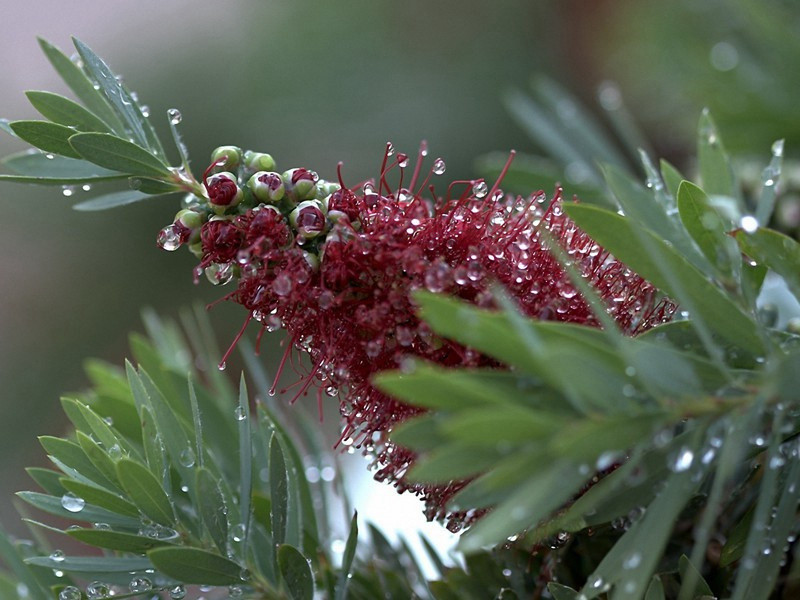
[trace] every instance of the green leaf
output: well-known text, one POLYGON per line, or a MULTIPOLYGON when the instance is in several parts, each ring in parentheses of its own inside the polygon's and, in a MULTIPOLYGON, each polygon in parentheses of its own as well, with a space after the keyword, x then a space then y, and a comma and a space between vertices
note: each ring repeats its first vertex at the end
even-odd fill
POLYGON ((19 175, 34 177, 67 178, 71 179, 85 177, 91 178, 96 177, 117 177, 121 174, 103 168, 83 160, 76 159, 33 151, 35 152, 23 152, 6 157, 1 161, 5 166, 19 175))
POLYGON ((100 86, 100 90, 126 126, 127 130, 132 134, 136 143, 143 148, 147 148, 160 158, 165 159, 164 151, 151 125, 143 115, 137 102, 126 88, 120 83, 115 75, 101 58, 94 53, 88 46, 76 38, 73 38, 73 42, 84 63, 84 67, 89 76, 100 86))
POLYGON ((682 584, 681 594, 687 593, 687 597, 694 598, 701 596, 714 596, 713 592, 698 570, 694 566, 686 555, 682 555, 679 560, 679 572, 682 584), (685 592, 683 586, 687 585, 687 582, 693 582, 692 588, 685 592))
POLYGON ((45 91, 27 91, 26 96, 37 111, 52 122, 77 129, 78 131, 95 132, 110 132, 108 126, 99 118, 82 106, 63 96, 45 91))
POLYGON ((292 546, 287 544, 282 544, 278 550, 278 564, 289 594, 292 600, 312 600, 314 593, 314 580, 310 565, 301 552, 292 546))
POLYGON ((701 115, 698 127, 698 158, 700 174, 704 190, 710 195, 728 196, 734 198, 740 196, 734 173, 716 126, 708 110, 706 108, 701 115))
POLYGON ((782 139, 775 142, 772 147, 772 158, 769 164, 764 170, 761 177, 762 187, 755 216, 758 222, 766 225, 769 221, 773 213, 776 201, 778 184, 781 174, 783 161, 784 145, 784 140, 782 139))
POLYGON ((57 471, 36 467, 30 467, 25 470, 43 490, 52 495, 57 496, 63 495, 66 491, 60 482, 63 475, 57 471))
POLYGON ((646 595, 644 600, 666 600, 663 584, 660 577, 657 575, 652 578, 652 579, 650 584, 647 589, 646 595))
POLYGON ((196 479, 197 498, 199 503, 197 508, 205 526, 215 544, 221 552, 226 552, 227 548, 228 532, 227 511, 221 490, 213 474, 205 467, 197 468, 196 479))
POLYGON ((638 229, 627 219, 608 211, 585 205, 570 205, 565 208, 571 218, 596 241, 610 251, 614 256, 681 304, 693 314, 693 319, 704 323, 722 338, 756 354, 763 352, 763 342, 759 336, 757 324, 740 309, 727 295, 709 281, 706 276, 691 265, 678 253, 657 236, 647 231, 638 229))
MULTIPOLYGON (((82 432, 77 432, 76 435, 80 446, 86 456, 96 468, 103 476, 104 480, 93 480, 100 485, 106 480, 110 485, 106 484, 102 487, 111 488, 117 488, 119 484, 117 477, 116 468, 114 461, 105 450, 90 437, 82 432)), ((82 475, 83 473, 79 470, 82 475)))
POLYGON ((68 474, 73 476, 73 472, 88 483, 95 483, 103 487, 114 487, 113 483, 100 471, 85 453, 81 446, 70 441, 50 436, 40 436, 39 441, 51 457, 59 461, 59 469, 63 465, 74 471, 68 474))
POLYGON ((675 198, 677 198, 678 189, 682 181, 686 179, 673 165, 666 160, 662 159, 660 162, 660 168, 663 179, 670 194, 675 198))
POLYGON ((137 508, 125 499, 109 491, 77 481, 66 478, 61 478, 61 483, 65 489, 84 499, 88 503, 121 515, 132 517, 138 519, 140 514, 137 508))
POLYGON ((80 133, 72 135, 69 139, 69 144, 77 152, 76 157, 85 159, 93 163, 106 168, 135 175, 158 178, 170 178, 170 168, 147 150, 136 144, 110 134, 102 133, 80 133))
POLYGON ((159 539, 126 533, 100 529, 70 529, 65 532, 70 536, 84 543, 95 547, 137 554, 143 554, 155 548, 172 545, 170 543, 159 539))
POLYGON ((100 92, 94 88, 94 84, 88 79, 82 70, 57 48, 42 38, 39 38, 39 43, 43 51, 54 68, 69 87, 84 104, 88 110, 114 129, 118 133, 123 133, 122 124, 100 92))
POLYGON ((275 544, 282 544, 286 538, 289 505, 288 490, 288 475, 280 442, 277 435, 273 435, 269 445, 269 477, 271 508, 271 526, 272 536, 275 544))
POLYGON ((34 492, 17 492, 17 496, 26 502, 50 514, 64 518, 70 521, 77 521, 93 523, 97 522, 137 530, 140 524, 139 519, 122 515, 87 503, 79 512, 72 512, 64 509, 61 503, 61 498, 34 492))
POLYGON ((164 199, 168 194, 155 196, 132 190, 123 191, 111 193, 80 202, 72 207, 74 210, 86 212, 101 211, 128 205, 139 202, 143 200, 154 198, 164 199))
POLYGON ((28 120, 13 121, 9 125, 18 137, 43 151, 79 159, 83 157, 69 144, 69 138, 75 134, 75 130, 69 127, 45 121, 28 120))
POLYGON ((736 239, 742 251, 757 262, 766 266, 782 276, 793 295, 800 300, 800 244, 788 236, 769 229, 761 228, 752 233, 741 231, 736 232, 736 239))
POLYGON ((251 500, 253 488, 252 481, 252 468, 253 445, 249 402, 244 375, 243 371, 240 376, 239 393, 239 402, 236 412, 238 424, 240 475, 239 480, 239 503, 244 529, 244 537, 241 542, 241 553, 245 556, 249 535, 251 515, 251 500))
POLYGON ((143 513, 155 522, 165 525, 172 525, 175 521, 173 509, 168 496, 164 491, 160 483, 146 466, 132 460, 124 458, 116 462, 116 467, 119 480, 132 501, 143 513))
POLYGON ((82 557, 74 557, 68 556, 61 559, 54 559, 48 556, 28 558, 24 561, 28 564, 67 572, 86 573, 132 573, 144 571, 153 568, 149 558, 137 557, 110 557, 104 556, 82 557))
MULTIPOLYGON (((24 583, 27 587, 31 600, 48 600, 52 598, 52 595, 48 593, 46 587, 35 574, 23 561, 23 557, 16 547, 13 545, 10 537, 5 531, 0 528, 0 557, 7 568, 11 569, 15 577, 17 583, 24 583)), ((17 596, 17 590, 15 585, 14 594, 7 596, 9 599, 17 596)))
POLYGON ((351 521, 350 530, 343 555, 339 578, 337 583, 335 600, 345 600, 347 597, 347 590, 349 582, 351 569, 355 556, 358 539, 358 533, 357 512, 355 512, 351 521))
POLYGON ((575 590, 569 587, 553 582, 547 584, 547 588, 554 600, 577 600, 580 594, 575 590))
POLYGON ((585 478, 574 463, 568 460, 556 460, 542 466, 537 470, 520 475, 523 483, 502 502, 463 535, 458 544, 458 549, 465 553, 475 552, 484 546, 499 544, 509 536, 536 525, 541 520, 557 509, 582 487, 585 478))
POLYGON ((150 551, 146 554, 157 570, 178 581, 189 584, 222 586, 241 583, 240 575, 242 570, 241 566, 234 562, 219 555, 198 548, 180 547, 162 547, 150 551))
POLYGON ((684 181, 679 186, 677 198, 680 216, 684 226, 711 264, 715 266, 718 272, 728 278, 737 278, 740 271, 741 261, 740 254, 732 238, 726 234, 731 228, 731 224, 725 221, 713 206, 704 191, 690 182, 684 181))
POLYGON ((6 175, 0 174, 0 182, 40 185, 55 186, 73 185, 88 184, 125 179, 127 175, 114 175, 86 177, 45 177, 18 175, 6 175))

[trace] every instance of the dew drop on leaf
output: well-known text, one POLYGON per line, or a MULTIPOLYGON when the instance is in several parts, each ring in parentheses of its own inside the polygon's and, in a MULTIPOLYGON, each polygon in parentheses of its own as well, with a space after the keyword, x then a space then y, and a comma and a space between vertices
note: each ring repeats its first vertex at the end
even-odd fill
POLYGON ((62 496, 61 500, 61 504, 64 509, 70 512, 76 513, 82 511, 85 505, 85 500, 81 498, 70 492, 68 492, 62 496))

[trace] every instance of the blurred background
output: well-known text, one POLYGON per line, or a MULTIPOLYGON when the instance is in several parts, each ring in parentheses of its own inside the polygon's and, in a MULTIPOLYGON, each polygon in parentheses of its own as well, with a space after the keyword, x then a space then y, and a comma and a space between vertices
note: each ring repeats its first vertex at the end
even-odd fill
MULTIPOLYGON (((4 31, 0 41, 0 116, 12 119, 38 118, 22 93, 30 88, 67 92, 38 48, 36 36, 43 36, 70 55, 70 34, 79 37, 105 58, 150 109, 152 123, 167 136, 166 109, 176 107, 183 113, 182 130, 197 172, 202 171, 214 146, 230 144, 272 153, 281 169, 305 165, 332 179, 338 160, 344 161, 345 181, 353 183, 377 174, 386 140, 410 154, 426 138, 433 156, 446 158, 448 178, 475 178, 475 159, 491 151, 514 148, 532 154, 547 154, 519 128, 503 104, 510 89, 527 91, 532 76, 545 75, 568 91, 593 114, 599 115, 597 87, 612 80, 655 153, 690 173, 697 117, 703 105, 711 108, 729 148, 745 157, 756 155, 766 161, 772 141, 785 136, 788 156, 798 157, 800 77, 800 8, 795 0, 622 0, 498 1, 442 0, 315 2, 309 0, 200 3, 187 0, 75 1, 40 0, 33 5, 7 1, 3 7, 4 31)), ((185 252, 168 255, 155 247, 155 233, 170 221, 179 206, 147 202, 102 213, 78 213, 70 207, 89 193, 63 197, 60 189, 1 184, 0 189, 0 483, 0 519, 13 531, 20 531, 10 500, 12 491, 31 487, 22 467, 45 462, 35 436, 59 433, 64 424, 58 396, 86 385, 81 363, 90 356, 120 363, 126 357, 128 332, 141 330, 140 311, 145 305, 173 317, 181 306, 218 299, 226 290, 192 283, 193 259, 185 252)), ((379 486, 353 500, 367 518, 373 492, 383 494, 380 506, 396 520, 397 502, 421 521, 421 505, 379 486)), ((221 303, 210 314, 225 346, 245 316, 238 307, 221 303)), ((277 362, 279 336, 267 336, 262 359, 271 367, 277 362)), ((26 148, 17 140, 0 132, 0 156, 26 148)), ((337 429, 336 410, 331 405, 326 421, 331 430, 337 429)))

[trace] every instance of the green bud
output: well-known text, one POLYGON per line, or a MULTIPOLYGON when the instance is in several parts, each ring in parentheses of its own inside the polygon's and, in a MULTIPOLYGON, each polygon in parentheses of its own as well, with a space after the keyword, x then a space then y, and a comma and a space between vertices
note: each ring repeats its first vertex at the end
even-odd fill
POLYGON ((294 168, 283 173, 282 176, 286 189, 294 201, 297 202, 314 198, 317 192, 316 184, 319 179, 317 174, 304 168, 294 168))
POLYGON ((244 163, 246 168, 252 171, 273 171, 276 166, 274 159, 270 154, 254 152, 249 150, 244 153, 244 163))
POLYGON ((326 229, 328 225, 323 208, 322 202, 316 200, 309 200, 299 203, 289 216, 289 221, 299 237, 310 239, 321 235, 326 229))
POLYGON ((237 168, 241 162, 242 156, 242 149, 234 146, 221 146, 212 151, 212 163, 217 163, 220 161, 224 161, 219 164, 218 167, 224 170, 233 170, 237 168))
POLYGON ((320 263, 319 257, 315 254, 310 253, 303 250, 303 257, 309 266, 311 267, 313 271, 318 271, 320 263))
POLYGON ((174 222, 179 222, 186 227, 193 230, 198 229, 203 225, 203 215, 193 210, 185 209, 178 212, 175 217, 174 222))
POLYGON ((277 173, 266 171, 257 171, 249 180, 247 184, 257 199, 263 202, 271 203, 279 201, 285 195, 285 186, 282 177, 277 173))

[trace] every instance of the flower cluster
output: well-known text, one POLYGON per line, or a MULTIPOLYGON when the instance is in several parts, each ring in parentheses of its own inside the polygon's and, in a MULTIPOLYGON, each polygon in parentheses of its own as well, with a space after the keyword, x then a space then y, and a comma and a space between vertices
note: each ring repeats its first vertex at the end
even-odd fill
MULTIPOLYGON (((496 366, 492 359, 436 335, 416 315, 412 292, 423 289, 454 295, 483 307, 494 307, 492 288, 501 285, 529 317, 599 326, 597 319, 547 247, 542 231, 559 244, 602 299, 622 330, 632 335, 669 319, 676 308, 648 283, 614 259, 564 215, 559 194, 550 203, 541 192, 526 198, 506 194, 482 180, 452 182, 444 196, 424 195, 431 178, 445 173, 445 161, 436 158, 427 174, 421 170, 427 151, 423 144, 412 169, 407 155, 396 153, 388 143, 378 179, 353 187, 321 180, 315 172, 300 167, 278 174, 271 156, 228 147, 217 148, 203 180, 207 198, 190 198, 173 223, 160 232, 157 243, 168 251, 185 244, 200 260, 194 276, 206 275, 215 285, 235 281, 236 287, 227 297, 248 309, 245 325, 255 319, 265 332, 285 328, 289 339, 276 382, 295 349, 309 354, 312 367, 298 379, 295 400, 315 385, 318 402, 325 396, 338 397, 345 423, 340 443, 359 448, 375 457, 376 479, 392 481, 401 491, 410 490, 426 498, 428 518, 445 517, 445 503, 464 483, 429 487, 408 482, 403 477, 415 456, 387 441, 390 428, 421 411, 378 392, 371 384, 372 375, 382 370, 401 368, 412 357, 454 367, 496 366), (391 188, 386 177, 397 172, 399 183, 391 188)), ((457 528, 464 515, 450 521, 457 528)))

